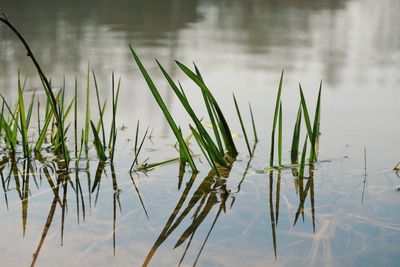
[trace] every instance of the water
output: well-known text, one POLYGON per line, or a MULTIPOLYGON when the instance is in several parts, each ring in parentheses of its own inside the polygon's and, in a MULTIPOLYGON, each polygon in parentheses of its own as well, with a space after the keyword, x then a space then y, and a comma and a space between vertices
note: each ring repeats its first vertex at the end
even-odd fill
MULTIPOLYGON (((248 160, 243 138, 236 139, 242 153, 225 183, 210 181, 215 188, 204 189, 205 201, 218 199, 198 227, 181 265, 193 265, 200 251, 197 266, 252 266, 357 265, 374 266, 381 264, 396 266, 398 261, 399 231, 398 193, 399 179, 391 169, 400 159, 398 150, 400 127, 398 121, 400 92, 398 88, 400 63, 400 3, 394 0, 372 1, 199 1, 173 1, 154 3, 147 1, 77 1, 73 3, 61 1, 12 1, 4 0, 0 8, 25 36, 47 75, 51 77, 54 86, 61 86, 64 74, 69 89, 78 75, 80 103, 83 109, 87 65, 96 70, 102 97, 111 99, 111 71, 122 77, 121 98, 117 125, 128 129, 119 132, 116 169, 117 191, 108 165, 103 176, 96 203, 96 191, 91 193, 98 162, 89 161, 90 182, 85 171, 80 173, 85 210, 85 222, 81 203, 70 184, 67 192, 68 208, 64 222, 64 238, 61 246, 62 213, 59 203, 55 207, 54 216, 37 258, 37 266, 61 265, 141 266, 187 188, 188 195, 178 214, 182 213, 207 175, 207 164, 201 165, 201 172, 190 187, 190 173, 185 174, 182 185, 178 190, 178 164, 172 164, 160 167, 146 175, 133 176, 134 185, 128 174, 132 153, 135 122, 140 117, 142 124, 154 129, 154 143, 146 142, 142 160, 148 156, 152 162, 177 155, 171 145, 175 142, 162 116, 130 55, 128 43, 134 46, 155 79, 176 119, 186 126, 187 119, 175 97, 169 91, 153 59, 157 58, 175 78, 181 80, 197 110, 204 111, 198 90, 180 72, 173 60, 177 59, 187 64, 195 61, 228 117, 234 131, 240 134, 240 127, 235 115, 231 92, 235 92, 249 124, 246 103, 252 102, 261 141, 244 180, 240 183, 248 160), (307 191, 303 213, 293 226, 302 194, 297 180, 289 170, 284 170, 279 178, 275 171, 272 178, 259 172, 267 165, 269 157, 269 143, 276 89, 282 67, 285 71, 283 98, 284 124, 284 151, 290 151, 291 135, 299 101, 298 82, 302 84, 310 105, 315 100, 319 83, 323 79, 320 157, 313 179, 305 180, 303 186, 307 191), (367 177, 364 172, 364 147, 367 147, 367 177), (216 223, 207 239, 208 233, 216 217, 216 223)), ((4 265, 29 266, 40 242, 55 197, 45 177, 37 185, 30 179, 26 229, 23 237, 22 203, 14 180, 7 185, 8 210, 4 199, 1 210, 0 230, 3 240, 0 251, 4 265)), ((3 25, 0 29, 0 92, 12 102, 16 99, 17 70, 28 74, 27 95, 40 86, 35 70, 18 41, 3 25)), ((173 248, 179 238, 192 223, 195 206, 155 252, 150 262, 152 266, 178 265, 190 238, 177 248, 173 248)), ((11 165, 6 165, 2 173, 7 177, 11 165)), ((290 161, 289 153, 285 153, 284 162, 290 161)))

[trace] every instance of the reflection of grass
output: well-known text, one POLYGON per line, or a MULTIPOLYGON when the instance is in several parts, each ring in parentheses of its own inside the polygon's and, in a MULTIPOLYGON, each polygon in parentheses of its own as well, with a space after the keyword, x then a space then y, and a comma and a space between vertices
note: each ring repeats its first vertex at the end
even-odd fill
POLYGON ((186 201, 197 175, 193 174, 182 193, 182 194, 175 208, 172 212, 160 234, 150 250, 142 266, 147 266, 158 249, 185 220, 189 220, 189 224, 180 236, 174 246, 175 249, 187 241, 187 245, 180 261, 181 264, 198 229, 203 223, 216 205, 218 205, 218 209, 217 213, 197 255, 194 265, 196 264, 217 221, 222 211, 226 212, 226 201, 229 195, 229 194, 226 188, 226 180, 223 178, 216 178, 212 170, 202 181, 195 191, 192 194, 191 198, 187 201, 186 201), (185 207, 183 203, 187 203, 185 207), (193 214, 190 218, 189 214, 193 214))
POLYGON ((394 170, 399 171, 400 171, 400 160, 394 168, 394 170))

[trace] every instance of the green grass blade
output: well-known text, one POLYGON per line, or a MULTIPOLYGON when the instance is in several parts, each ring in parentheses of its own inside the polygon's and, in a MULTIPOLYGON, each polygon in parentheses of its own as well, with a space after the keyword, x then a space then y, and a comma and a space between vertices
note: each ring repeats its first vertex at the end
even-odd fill
POLYGON ((204 139, 207 145, 207 150, 213 154, 213 161, 217 161, 220 165, 226 166, 226 163, 223 157, 223 152, 219 151, 217 146, 216 146, 211 138, 196 115, 186 97, 183 92, 183 87, 178 88, 169 75, 158 61, 157 62, 159 67, 173 90, 192 119, 196 126, 200 134, 204 139))
POLYGON ((75 154, 75 158, 78 158, 78 131, 77 127, 78 121, 78 111, 77 104, 78 106, 77 95, 77 88, 78 86, 77 77, 75 77, 74 96, 75 99, 74 104, 74 136, 75 154))
POLYGON ((308 136, 306 136, 305 141, 303 147, 303 149, 301 159, 299 170, 299 179, 303 179, 304 177, 304 173, 306 157, 307 147, 307 142, 308 136))
MULTIPOLYGON (((107 102, 107 100, 105 100, 101 109, 100 117, 101 116, 105 117, 104 116, 105 110, 107 102)), ((97 125, 96 130, 99 132, 102 125, 102 122, 99 118, 97 125)), ((105 146, 106 146, 105 142, 104 145, 105 146)))
POLYGON ((298 163, 299 146, 300 138, 301 127, 302 111, 301 102, 298 109, 298 111, 294 129, 292 142, 291 155, 291 160, 292 164, 294 164, 298 163))
POLYGON ((310 156, 310 161, 313 162, 314 160, 315 148, 315 144, 312 140, 314 135, 312 130, 311 125, 309 114, 306 102, 301 85, 299 84, 300 93, 301 101, 302 108, 306 125, 308 136, 310 140, 311 145, 310 156))
POLYGON ((105 161, 107 158, 105 154, 104 148, 102 144, 97 131, 92 121, 90 121, 91 126, 94 137, 94 143, 97 154, 101 161, 105 161))
POLYGON ((63 120, 64 124, 66 120, 67 119, 69 114, 70 114, 70 112, 72 109, 73 105, 76 100, 75 96, 71 101, 66 110, 65 109, 65 113, 63 115, 63 120))
POLYGON ((257 134, 257 133, 254 117, 251 105, 249 102, 249 107, 251 118, 253 131, 254 137, 254 141, 256 144, 259 140, 257 134))
POLYGON ((2 105, 1 112, 0 116, 1 114, 0 121, 0 136, 1 138, 1 134, 3 129, 3 120, 2 118, 4 113, 4 109, 5 105, 3 100, 2 105))
POLYGON ((52 118, 53 118, 53 110, 50 110, 45 119, 45 123, 40 134, 34 148, 35 153, 36 152, 38 152, 41 148, 45 139, 48 129, 50 123, 52 118))
POLYGON ((13 139, 13 131, 8 123, 5 119, 3 114, 2 112, 0 119, 2 127, 5 133, 5 139, 8 150, 9 149, 13 152, 15 152, 16 148, 16 145, 13 139))
MULTIPOLYGON (((212 126, 215 138, 216 138, 217 143, 219 150, 222 155, 224 155, 224 150, 222 145, 221 138, 219 133, 218 126, 216 120, 215 115, 212 108, 211 107, 210 102, 205 92, 202 89, 202 93, 205 105, 206 105, 207 110, 212 126)), ((204 83, 204 79, 203 79, 201 74, 199 70, 196 65, 194 65, 196 73, 196 74, 203 83, 204 83)))
POLYGON ((113 73, 112 71, 112 123, 110 131, 109 148, 112 152, 113 150, 113 144, 115 144, 116 138, 115 134, 117 130, 116 129, 116 115, 118 103, 119 94, 120 90, 120 85, 121 79, 119 79, 117 87, 117 92, 115 95, 114 71, 113 73))
MULTIPOLYGON (((6 108, 7 108, 8 113, 11 117, 11 118, 8 124, 9 124, 10 128, 14 122, 18 121, 18 105, 16 106, 15 111, 12 111, 9 105, 5 99, 2 95, 0 95, 6 108)), ((21 132, 22 130, 17 126, 19 131, 21 132)))
POLYGON ((130 171, 131 173, 133 169, 135 163, 138 164, 138 157, 141 151, 143 145, 148 133, 149 128, 149 126, 146 130, 144 135, 138 148, 136 150, 136 145, 135 148, 135 157, 131 166, 130 171))
POLYGON ((87 71, 87 77, 86 90, 86 108, 85 115, 86 113, 85 124, 85 129, 84 140, 86 154, 88 151, 88 146, 89 134, 90 116, 90 107, 89 103, 90 93, 90 85, 89 70, 89 66, 88 64, 87 71))
POLYGON ((40 108, 40 102, 38 98, 37 105, 37 121, 38 131, 38 135, 40 135, 41 131, 41 123, 40 108))
MULTIPOLYGON (((135 157, 137 153, 137 151, 138 139, 140 126, 140 122, 138 119, 136 130, 135 139, 134 147, 135 157)), ((135 160, 134 160, 132 164, 131 170, 133 166, 136 163, 135 160)))
POLYGON ((283 82, 284 70, 282 70, 279 84, 277 96, 275 106, 274 117, 272 129, 271 139, 271 143, 270 162, 270 166, 273 166, 274 159, 275 139, 275 131, 278 118, 279 106, 280 106, 281 98, 281 94, 283 82))
POLYGON ((98 108, 100 116, 100 119, 99 119, 101 127, 102 132, 102 136, 103 144, 106 145, 105 138, 105 132, 104 128, 103 115, 100 103, 100 99, 99 94, 98 85, 96 77, 94 70, 92 70, 92 74, 95 86, 96 95, 98 108))
POLYGON ((278 158, 279 166, 283 165, 282 164, 282 102, 280 102, 279 113, 278 133, 278 158))
POLYGON ((28 133, 27 124, 25 114, 25 109, 23 95, 23 90, 21 86, 19 74, 19 71, 18 73, 18 100, 19 110, 21 129, 22 143, 24 155, 25 157, 29 157, 29 150, 28 133))
POLYGON ((28 110, 26 122, 28 130, 29 128, 30 122, 32 115, 33 108, 35 96, 36 95, 36 91, 34 91, 31 98, 30 104, 28 110))
POLYGON ((233 93, 233 98, 236 110, 239 120, 242 130, 245 140, 250 157, 252 157, 252 153, 249 142, 245 127, 244 126, 242 118, 238 105, 235 95, 233 93))
POLYGON ((200 134, 196 131, 196 129, 191 126, 190 127, 192 132, 195 139, 198 143, 200 148, 201 149, 203 154, 210 165, 214 170, 218 176, 220 176, 219 172, 215 163, 212 159, 212 154, 211 156, 210 151, 207 150, 207 145, 206 145, 204 140, 200 134), (208 157, 207 155, 208 153, 208 157))
POLYGON ((234 157, 238 154, 236 147, 233 141, 232 135, 230 129, 222 112, 217 102, 212 94, 208 88, 200 78, 187 67, 183 64, 177 61, 176 62, 182 71, 194 82, 195 82, 206 95, 210 102, 212 106, 215 110, 219 120, 219 126, 224 142, 226 148, 229 154, 234 157))
POLYGON ((313 133, 311 141, 313 149, 311 150, 310 155, 310 163, 312 163, 315 161, 317 161, 317 151, 316 146, 317 140, 319 136, 319 131, 320 131, 319 127, 320 123, 320 109, 322 82, 323 81, 321 81, 318 95, 316 108, 314 118, 313 133))
POLYGON ((147 83, 149 88, 158 104, 162 111, 177 139, 185 156, 193 171, 194 172, 198 172, 195 164, 187 146, 182 136, 179 131, 179 130, 168 109, 161 97, 157 89, 149 75, 141 62, 139 58, 131 46, 130 47, 132 55, 147 83))

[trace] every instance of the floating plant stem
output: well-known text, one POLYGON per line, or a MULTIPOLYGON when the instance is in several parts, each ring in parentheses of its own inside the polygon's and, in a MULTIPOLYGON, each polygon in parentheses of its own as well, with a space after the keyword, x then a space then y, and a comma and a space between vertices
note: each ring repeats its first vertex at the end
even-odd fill
POLYGON ((180 159, 180 157, 175 158, 171 159, 170 159, 163 161, 160 162, 147 164, 148 163, 142 164, 144 165, 139 166, 138 170, 141 171, 145 171, 150 170, 158 166, 173 162, 181 160, 180 159))

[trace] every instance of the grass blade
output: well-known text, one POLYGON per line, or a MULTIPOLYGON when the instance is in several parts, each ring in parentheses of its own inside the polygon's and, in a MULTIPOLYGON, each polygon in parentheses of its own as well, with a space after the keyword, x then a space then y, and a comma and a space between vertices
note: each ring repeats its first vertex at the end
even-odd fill
POLYGON ((283 165, 282 164, 282 102, 280 102, 279 113, 278 133, 278 158, 279 166, 283 165))
POLYGON ((191 126, 190 127, 192 132, 200 148, 206 159, 210 165, 215 171, 218 176, 220 176, 219 172, 216 165, 215 166, 215 161, 212 160, 213 156, 212 157, 211 151, 207 150, 207 146, 203 138, 196 130, 196 129, 191 126), (207 155, 208 153, 208 157, 207 155))
MULTIPOLYGON (((143 145, 148 133, 149 128, 149 126, 146 130, 144 135, 138 148, 136 150, 136 140, 135 143, 135 157, 131 166, 130 171, 131 173, 133 169, 135 163, 138 164, 138 157, 142 148, 143 145)), ((136 138, 137 140, 137 137, 136 138)))
POLYGON ((96 76, 94 70, 92 70, 92 74, 95 86, 96 95, 98 108, 100 116, 100 119, 99 119, 101 127, 102 133, 103 144, 106 145, 105 138, 105 134, 103 118, 103 114, 100 103, 100 100, 98 86, 96 76))
POLYGON ((89 134, 90 116, 90 108, 89 104, 90 92, 90 85, 89 70, 89 66, 88 64, 87 70, 87 74, 86 81, 87 79, 86 94, 86 108, 85 115, 86 113, 85 124, 85 129, 84 140, 86 155, 88 152, 88 146, 89 134))
POLYGON ((101 161, 105 161, 107 158, 105 154, 104 148, 102 144, 95 126, 94 125, 92 121, 90 121, 92 130, 94 137, 94 143, 97 154, 101 161))
POLYGON ((320 109, 322 82, 321 80, 320 84, 319 91, 318 95, 316 108, 314 118, 313 132, 312 139, 312 146, 313 148, 310 153, 310 163, 312 163, 315 161, 317 161, 317 151, 316 147, 318 136, 319 138, 320 124, 320 109))
MULTIPOLYGON (((214 135, 216 139, 219 150, 222 155, 224 154, 224 151, 222 145, 221 138, 219 133, 217 124, 216 122, 215 113, 211 107, 210 104, 210 102, 207 96, 203 90, 202 89, 202 93, 205 105, 206 105, 207 111, 209 115, 210 120, 212 124, 214 135)), ((204 83, 204 81, 200 72, 196 65, 194 65, 196 73, 196 74, 203 83, 204 83)))
POLYGON ((28 158, 29 156, 29 149, 28 136, 27 132, 28 132, 26 119, 25 114, 25 109, 23 95, 23 91, 21 86, 19 72, 18 73, 18 102, 20 119, 21 127, 22 144, 23 148, 24 157, 28 158))
POLYGON ((236 147, 233 141, 232 135, 230 129, 222 112, 217 102, 206 85, 204 83, 201 78, 200 78, 187 67, 183 64, 177 61, 176 62, 182 71, 194 82, 195 82, 206 95, 210 102, 212 108, 214 108, 219 120, 219 128, 224 141, 225 147, 230 155, 234 158, 238 153, 236 147))
MULTIPOLYGON (((74 105, 74 135, 75 153, 75 158, 78 158, 78 134, 77 129, 78 117, 77 100, 77 77, 75 77, 74 97, 75 98, 74 105)), ((78 206, 79 208, 79 205, 78 206)))
POLYGON ((193 172, 198 172, 192 157, 186 144, 180 132, 167 107, 161 97, 157 89, 149 75, 141 62, 139 58, 131 46, 130 47, 132 55, 147 83, 149 88, 158 104, 162 111, 177 139, 184 154, 186 159, 192 168, 193 172))
POLYGON ((28 110, 26 122, 28 130, 29 128, 30 122, 32 115, 34 100, 35 99, 36 91, 34 91, 31 98, 30 104, 28 110))
POLYGON ((210 151, 212 155, 212 160, 218 162, 220 165, 227 166, 227 165, 223 157, 225 152, 219 150, 203 126, 201 122, 196 115, 183 92, 183 87, 178 88, 169 75, 157 60, 159 67, 173 90, 192 119, 195 124, 199 134, 203 137, 207 147, 207 151, 210 151))
POLYGON ((307 144, 308 134, 305 139, 304 146, 303 144, 303 149, 301 159, 299 170, 299 179, 303 179, 304 177, 305 161, 307 148, 307 144))
POLYGON ((301 127, 302 111, 301 102, 298 109, 298 111, 294 129, 292 142, 291 155, 291 160, 292 164, 294 164, 298 163, 299 145, 300 135, 301 127))
POLYGON ((253 130, 254 137, 254 141, 256 144, 259 140, 258 139, 255 123, 254 117, 251 105, 250 104, 249 102, 249 107, 251 118, 253 130))
POLYGON ((38 139, 34 148, 34 151, 37 152, 41 149, 42 146, 44 141, 47 134, 48 128, 52 118, 53 118, 53 110, 50 109, 48 114, 47 115, 45 119, 45 123, 42 129, 42 130, 39 135, 38 139))
POLYGON ((233 98, 236 110, 239 120, 242 130, 245 140, 250 157, 252 157, 252 153, 249 142, 247 135, 246 130, 244 126, 242 118, 238 105, 235 95, 233 93, 233 98))
POLYGON ((281 99, 281 95, 283 80, 284 70, 282 70, 279 84, 277 96, 275 106, 274 118, 273 123, 271 138, 271 145, 270 160, 270 164, 271 168, 273 166, 274 156, 275 136, 275 131, 278 118, 279 107, 280 105, 281 99))

